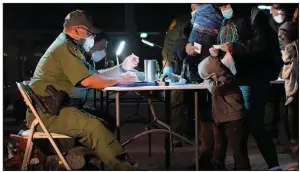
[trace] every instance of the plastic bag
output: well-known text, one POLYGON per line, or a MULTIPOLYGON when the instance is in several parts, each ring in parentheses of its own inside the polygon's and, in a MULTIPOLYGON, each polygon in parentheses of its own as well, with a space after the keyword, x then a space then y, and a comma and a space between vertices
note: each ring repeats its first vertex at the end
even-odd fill
POLYGON ((227 52, 221 61, 224 65, 228 67, 234 76, 236 73, 237 73, 234 60, 231 54, 227 52))
POLYGON ((170 74, 163 74, 160 79, 165 78, 165 82, 169 82, 169 85, 184 85, 186 82, 186 80, 180 76, 172 73, 168 73, 170 74))

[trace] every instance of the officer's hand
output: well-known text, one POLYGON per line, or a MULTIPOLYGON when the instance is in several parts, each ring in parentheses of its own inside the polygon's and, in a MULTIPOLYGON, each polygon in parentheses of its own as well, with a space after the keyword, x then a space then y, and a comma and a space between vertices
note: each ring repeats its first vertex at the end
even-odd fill
POLYGON ((118 83, 129 83, 138 81, 138 77, 133 73, 129 72, 125 72, 127 73, 123 73, 118 80, 118 83))
POLYGON ((185 47, 186 53, 191 56, 196 56, 194 55, 199 54, 194 50, 198 50, 198 48, 193 46, 191 43, 188 43, 185 47))
POLYGON ((216 57, 217 57, 219 53, 219 49, 214 49, 216 48, 212 47, 209 49, 209 53, 210 51, 211 56, 216 57))
POLYGON ((123 62, 122 65, 125 70, 129 70, 134 68, 138 65, 139 61, 139 57, 133 54, 128 56, 127 56, 123 62))

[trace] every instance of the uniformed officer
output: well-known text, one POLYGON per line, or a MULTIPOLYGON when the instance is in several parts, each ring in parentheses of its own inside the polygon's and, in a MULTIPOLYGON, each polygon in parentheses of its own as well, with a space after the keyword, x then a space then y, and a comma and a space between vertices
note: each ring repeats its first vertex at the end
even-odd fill
MULTIPOLYGON (((101 109, 95 109, 91 107, 87 106, 84 106, 87 100, 88 96, 88 91, 92 89, 88 87, 81 88, 77 87, 75 87, 69 92, 69 96, 74 99, 79 99, 79 105, 83 111, 94 115, 100 118, 105 126, 112 132, 114 132, 116 126, 115 125, 115 118, 112 116, 108 114, 102 112, 101 109)), ((95 67, 95 63, 99 63, 102 59, 106 57, 106 49, 108 41, 108 39, 105 33, 101 32, 95 35, 94 42, 95 40, 94 45, 91 49, 91 50, 87 52, 87 58, 82 58, 82 60, 85 65, 88 69, 90 74, 91 73, 103 73, 102 70, 97 71, 95 67)), ((110 74, 112 76, 116 77, 120 77, 120 72, 119 68, 111 68, 106 70, 106 73, 110 74)), ((129 64, 124 64, 129 62, 135 56, 129 56, 123 61, 123 65, 126 65, 130 67, 130 69, 135 67, 133 65, 129 64)))
MULTIPOLYGON (((163 72, 164 74, 169 73, 173 73, 180 75, 182 70, 183 60, 185 58, 186 54, 183 47, 184 47, 189 35, 191 14, 187 14, 173 19, 165 37, 164 44, 164 49, 168 52, 162 51, 163 59, 162 63, 164 67, 163 72)), ((172 115, 172 130, 178 133, 186 135, 192 137, 193 133, 187 131, 187 122, 186 117, 187 119, 186 107, 184 103, 184 96, 183 98, 184 91, 180 90, 175 90, 171 92, 172 115)), ((183 143, 175 138, 173 138, 173 145, 176 147, 182 146, 183 143)), ((193 122, 193 118, 187 120, 193 122)), ((193 126, 190 126, 191 130, 193 130, 193 126)))
MULTIPOLYGON (((120 83, 137 81, 137 77, 129 73, 125 73, 129 68, 126 63, 115 67, 111 69, 120 74, 119 77, 110 77, 94 72, 89 71, 84 62, 86 54, 94 44, 94 34, 101 32, 98 28, 94 26, 90 15, 86 11, 78 10, 69 13, 65 19, 63 31, 50 46, 40 60, 31 79, 30 86, 36 94, 42 98, 49 95, 44 91, 48 85, 52 85, 58 90, 64 91, 68 93, 72 90, 74 86, 79 87, 88 87, 96 89, 100 89, 120 83)), ((45 114, 37 106, 37 111, 49 132, 57 133, 79 138, 79 142, 84 146, 94 149, 97 156, 112 170, 133 170, 137 167, 128 162, 126 157, 126 152, 117 140, 98 118, 82 111, 76 107, 64 107, 60 110, 59 115, 45 114)), ((27 115, 27 120, 30 125, 34 119, 34 116, 28 110, 27 115)), ((137 66, 138 62, 138 57, 132 55, 130 64, 137 66)), ((40 125, 36 130, 41 131, 40 125)), ((70 163, 71 169, 73 164, 77 163, 70 163)))

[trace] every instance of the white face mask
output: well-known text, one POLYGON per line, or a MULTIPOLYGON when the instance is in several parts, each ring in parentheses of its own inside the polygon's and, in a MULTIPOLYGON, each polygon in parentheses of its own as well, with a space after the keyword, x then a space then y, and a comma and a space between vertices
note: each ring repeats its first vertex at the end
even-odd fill
POLYGON ((92 37, 90 37, 86 39, 84 45, 83 46, 86 51, 89 51, 94 45, 94 38, 92 37))
POLYGON ((273 16, 274 20, 278 23, 282 23, 284 21, 285 17, 284 15, 276 15, 278 16, 273 16))
POLYGON ((106 55, 105 50, 101 50, 103 51, 95 51, 92 56, 91 58, 94 62, 98 62, 102 60, 106 55))

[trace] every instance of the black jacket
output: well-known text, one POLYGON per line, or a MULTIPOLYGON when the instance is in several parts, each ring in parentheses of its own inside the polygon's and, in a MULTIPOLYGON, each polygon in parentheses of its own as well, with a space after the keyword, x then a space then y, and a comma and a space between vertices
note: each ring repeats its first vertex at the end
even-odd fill
MULTIPOLYGON (((238 41, 233 43, 232 55, 235 61, 237 72, 236 76, 240 84, 247 84, 259 81, 268 81, 277 79, 279 73, 282 66, 281 54, 279 48, 278 38, 276 33, 269 24, 269 18, 263 11, 259 11, 254 17, 253 13, 253 9, 257 7, 250 6, 240 7, 233 5, 232 6, 234 13, 234 18, 224 21, 224 27, 230 24, 234 24, 236 28, 238 36, 238 41)), ((220 44, 221 37, 219 33, 219 35, 218 40, 220 44)))

